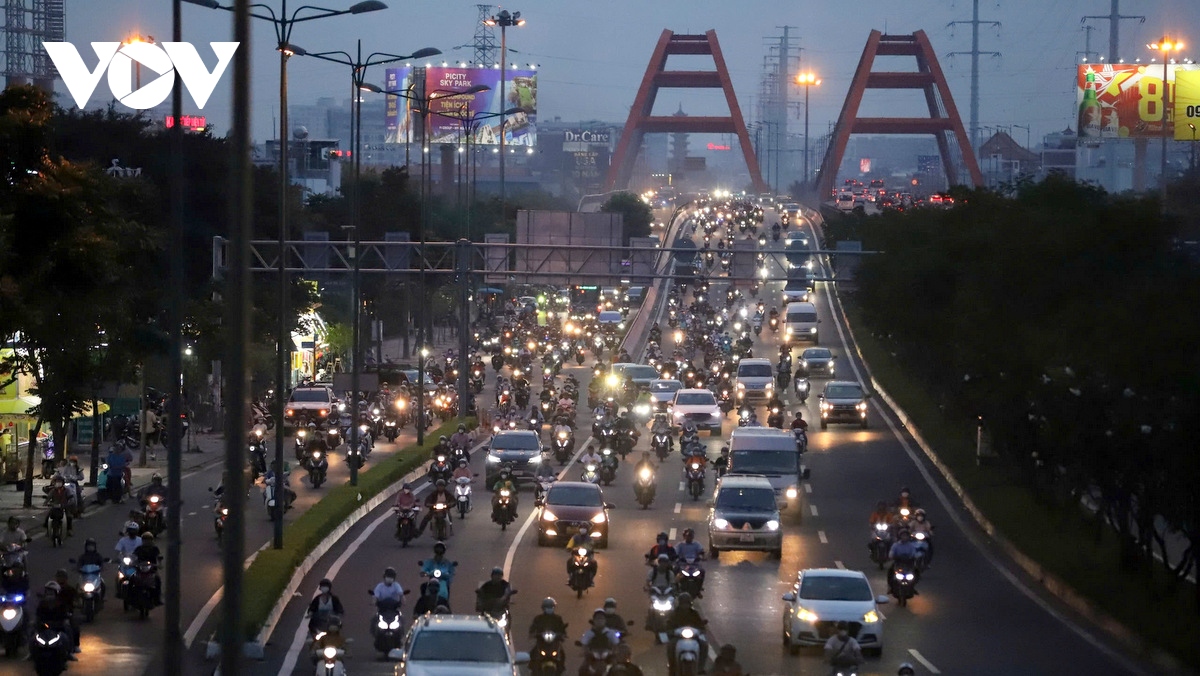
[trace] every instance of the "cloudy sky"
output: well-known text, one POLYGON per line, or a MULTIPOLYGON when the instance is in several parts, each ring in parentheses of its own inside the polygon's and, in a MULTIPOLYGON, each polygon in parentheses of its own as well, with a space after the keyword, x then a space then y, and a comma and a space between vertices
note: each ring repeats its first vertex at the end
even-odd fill
MULTIPOLYGON (((539 64, 539 117, 624 122, 654 44, 664 27, 684 34, 716 29, 745 116, 751 120, 768 43, 789 27, 803 49, 804 69, 818 72, 824 83, 812 91, 811 118, 814 136, 836 119, 869 30, 902 33, 925 30, 938 54, 965 124, 969 114, 970 58, 949 53, 971 50, 970 26, 947 27, 950 21, 971 19, 972 0, 639 0, 525 0, 506 9, 521 12, 528 24, 508 31, 513 60, 539 64)), ((981 28, 981 49, 1002 54, 980 60, 980 125, 1030 125, 1033 138, 1074 123, 1073 69, 1086 46, 1081 16, 1109 13, 1111 0, 980 0, 980 18, 1000 22, 1001 26, 981 28)), ((477 15, 476 3, 459 0, 385 0, 390 8, 370 14, 337 17, 296 25, 291 41, 309 51, 350 50, 361 37, 365 52, 409 53, 424 46, 441 48, 447 61, 471 60, 471 44, 477 15)), ((138 32, 164 41, 170 34, 170 0, 66 0, 66 40, 76 43, 89 66, 95 61, 87 42, 120 40, 138 32)), ((1122 13, 1145 15, 1145 22, 1123 21, 1121 27, 1122 58, 1149 58, 1145 44, 1167 31, 1200 46, 1200 14, 1196 0, 1122 0, 1122 13)), ((253 38, 253 134, 258 141, 271 136, 278 105, 278 64, 273 27, 256 20, 253 38)), ((349 72, 342 66, 296 57, 289 68, 291 102, 310 103, 320 96, 346 97, 349 72)), ((197 43, 210 68, 214 60, 206 42, 231 40, 231 13, 184 4, 184 40, 197 43)), ((704 95, 662 92, 655 113, 671 113, 680 105, 691 114, 720 114, 724 103, 716 90, 704 95)), ((868 94, 862 112, 867 115, 920 114, 920 94, 868 94)), ((222 135, 229 129, 231 74, 227 74, 203 110, 222 135)), ((1091 48, 1103 56, 1108 50, 1108 21, 1096 21, 1091 48)), ((328 8, 346 8, 352 0, 305 0, 328 8)), ((96 106, 109 95, 102 80, 91 105, 96 106)), ((803 113, 797 109, 793 132, 801 130, 803 113)), ((375 70, 367 79, 382 84, 382 69, 375 70)), ((278 9, 282 0, 257 0, 278 9)), ((197 112, 186 95, 185 110, 197 112)), ((1024 143, 1024 128, 1013 134, 1024 143)), ((291 0, 291 11, 303 3, 291 0)), ((73 105, 65 94, 59 102, 73 105)), ((673 65, 688 68, 686 59, 673 65)))

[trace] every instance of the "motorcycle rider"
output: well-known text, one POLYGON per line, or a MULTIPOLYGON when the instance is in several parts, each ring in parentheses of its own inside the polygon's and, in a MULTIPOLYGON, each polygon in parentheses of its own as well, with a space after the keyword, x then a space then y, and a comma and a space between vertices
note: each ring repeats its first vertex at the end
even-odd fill
POLYGON ((898 676, 915 676, 915 668, 909 663, 905 662, 900 665, 898 672, 897 671, 898 676))
POLYGON ((432 577, 435 570, 441 571, 441 586, 446 595, 448 595, 450 585, 454 576, 454 572, 457 564, 445 559, 446 546, 444 542, 438 541, 433 545, 433 557, 425 560, 422 564, 422 574, 426 577, 432 577))
POLYGON ((339 598, 332 593, 332 582, 328 579, 322 579, 318 586, 318 593, 310 602, 306 614, 309 619, 308 628, 312 635, 332 627, 335 620, 340 624, 340 619, 344 612, 344 608, 339 598))
POLYGON ((736 661, 736 648, 731 644, 725 644, 720 650, 713 664, 712 676, 743 676, 742 666, 736 661))
POLYGON ((584 454, 580 458, 580 464, 586 467, 589 465, 593 465, 599 469, 601 462, 601 457, 598 453, 594 445, 588 447, 584 454))
POLYGON ((655 564, 648 574, 645 586, 646 592, 655 587, 669 587, 674 586, 676 575, 673 568, 672 561, 666 553, 659 553, 655 561, 655 564))
POLYGON ((730 450, 728 446, 722 446, 719 457, 713 462, 713 466, 716 472, 718 478, 723 477, 727 470, 730 458, 730 450))
MULTIPOLYGON (((571 552, 579 548, 583 548, 587 550, 588 554, 588 561, 586 565, 586 569, 591 579, 594 581, 598 566, 594 556, 595 544, 590 535, 587 525, 579 527, 577 533, 573 534, 566 545, 566 549, 571 552)), ((570 576, 573 560, 573 556, 567 558, 567 570, 568 576, 570 576)))
POLYGON ((471 440, 470 435, 467 431, 465 424, 459 424, 456 432, 450 437, 450 444, 451 448, 463 448, 469 452, 469 448, 471 440))
POLYGON ((161 594, 161 578, 157 571, 157 567, 162 559, 161 553, 155 542, 155 537, 152 532, 147 531, 142 533, 141 538, 141 543, 133 552, 133 557, 137 563, 145 562, 150 564, 155 567, 155 601, 156 605, 162 605, 161 594))
POLYGON ((88 566, 102 566, 106 561, 104 557, 99 554, 95 538, 89 538, 85 541, 83 553, 77 557, 76 563, 79 567, 88 566))
POLYGON ((932 559, 933 551, 932 533, 933 529, 932 524, 928 521, 926 513, 923 508, 917 508, 913 514, 913 519, 909 524, 909 528, 915 540, 918 533, 923 534, 924 538, 918 547, 923 546, 925 551, 924 554, 923 567, 928 568, 932 559))
POLYGON ((648 565, 653 566, 659 556, 665 554, 672 563, 678 558, 678 554, 674 547, 668 544, 669 541, 668 534, 664 532, 660 532, 656 537, 656 543, 645 556, 648 565))
MULTIPOLYGON (((678 555, 677 564, 690 558, 697 562, 702 561, 705 556, 705 550, 703 546, 694 540, 695 534, 693 528, 687 528, 682 532, 683 540, 675 545, 675 549, 678 555)), ((705 579, 705 571, 701 566, 699 584, 702 589, 705 579)), ((702 592, 696 595, 702 599, 702 592)))
POLYGON ((62 589, 60 584, 53 580, 46 583, 41 594, 41 599, 35 611, 37 625, 46 624, 61 631, 67 635, 67 641, 71 648, 65 645, 62 647, 68 661, 77 661, 73 654, 75 642, 71 636, 71 631, 69 626, 71 610, 63 601, 61 593, 62 589))
POLYGON ((860 644, 853 638, 849 636, 849 627, 847 622, 841 620, 837 625, 837 633, 829 638, 824 646, 824 655, 830 666, 838 670, 848 668, 853 670, 863 663, 863 657, 860 644))
POLYGON ((605 600, 603 608, 606 616, 606 624, 607 628, 616 632, 620 635, 624 635, 628 627, 627 623, 617 611, 617 603, 614 597, 609 597, 605 600))
POLYGON ((617 645, 613 652, 612 658, 613 662, 606 672, 606 676, 643 676, 642 670, 636 665, 632 663, 632 651, 628 644, 622 643, 617 645))
POLYGON ((671 671, 675 671, 675 653, 679 637, 675 635, 676 631, 683 627, 692 627, 698 632, 696 638, 699 643, 698 666, 699 673, 705 673, 705 661, 707 657, 708 645, 703 632, 707 622, 692 605, 692 596, 686 592, 682 592, 677 598, 677 605, 667 619, 668 634, 671 638, 669 645, 668 654, 671 671))
MULTIPOLYGON (((65 516, 66 524, 66 535, 71 536, 73 525, 73 515, 72 504, 74 497, 72 490, 68 488, 62 477, 57 475, 52 479, 48 488, 47 501, 50 506, 60 508, 65 516)), ((50 517, 48 512, 44 522, 44 527, 49 531, 50 517)))
POLYGON ((640 476, 641 470, 645 468, 650 470, 652 473, 656 471, 656 467, 652 461, 650 451, 643 451, 641 459, 634 468, 634 472, 635 476, 640 476))
POLYGON ((417 498, 413 491, 411 483, 405 483, 397 494, 395 505, 396 509, 402 512, 408 510, 414 509, 419 507, 419 503, 417 498))
POLYGON ((493 514, 496 514, 499 507, 502 489, 509 492, 510 507, 513 519, 518 518, 518 510, 519 502, 516 485, 512 478, 510 469, 506 466, 502 466, 500 470, 496 481, 491 488, 493 493, 492 504, 493 514))
POLYGON ((802 367, 798 366, 793 377, 793 386, 795 394, 799 395, 801 391, 801 383, 807 379, 807 375, 802 367))
POLYGON ((878 523, 885 523, 891 525, 893 514, 885 501, 878 501, 870 516, 868 525, 872 527, 878 523))
POLYGON ((556 612, 556 600, 552 597, 546 597, 541 604, 541 614, 535 616, 532 621, 528 633, 530 638, 536 640, 543 632, 550 631, 555 633, 565 641, 567 624, 556 612))
POLYGON ((441 435, 433 449, 431 451, 430 459, 436 459, 438 455, 442 455, 448 458, 451 456, 449 438, 445 435, 441 435))
POLYGON ((502 567, 494 567, 491 571, 490 579, 480 584, 476 591, 476 612, 481 613, 490 611, 495 613, 499 617, 507 607, 510 597, 516 592, 508 581, 504 579, 504 572, 502 567))
POLYGON ((793 432, 798 429, 806 433, 808 429, 808 423, 803 418, 803 413, 800 409, 795 412, 795 416, 790 426, 793 432))
POLYGON ((906 528, 901 528, 897 535, 897 541, 891 546, 888 557, 892 562, 888 574, 889 590, 895 593, 895 570, 897 565, 907 565, 911 567, 917 556, 918 552, 916 544, 912 538, 911 532, 906 528))
MULTIPOLYGON (((619 636, 607 627, 607 618, 602 608, 596 608, 593 613, 590 628, 580 637, 580 643, 586 650, 611 650, 619 644, 619 636)), ((580 668, 580 673, 586 673, 586 666, 591 657, 584 659, 584 665, 580 668)))
POLYGON ((116 544, 115 549, 119 559, 127 556, 134 557, 134 553, 142 544, 142 539, 139 534, 139 525, 133 521, 129 521, 124 526, 124 532, 122 536, 116 544))
POLYGON ((377 584, 372 592, 377 606, 382 602, 394 602, 398 609, 402 604, 404 593, 402 586, 396 581, 396 572, 394 568, 388 566, 383 573, 383 580, 377 584))
POLYGON ((448 523, 452 523, 449 506, 454 503, 454 499, 447 487, 445 479, 438 479, 432 492, 425 498, 424 503, 427 511, 418 528, 418 536, 422 534, 433 517, 435 510, 435 506, 439 503, 446 505, 446 516, 448 523))
POLYGON ((68 573, 65 569, 56 570, 54 581, 60 586, 59 600, 67 614, 67 623, 73 646, 73 653, 80 652, 79 644, 81 633, 73 612, 78 595, 75 586, 70 584, 68 573))

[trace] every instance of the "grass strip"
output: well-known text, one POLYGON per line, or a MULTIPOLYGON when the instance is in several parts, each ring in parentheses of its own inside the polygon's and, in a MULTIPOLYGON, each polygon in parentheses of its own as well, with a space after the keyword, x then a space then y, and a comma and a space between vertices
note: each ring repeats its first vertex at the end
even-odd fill
POLYGON ((1159 563, 1138 574, 1120 568, 1119 541, 1113 529, 1100 526, 1081 509, 1056 509, 1036 500, 1032 492, 1002 463, 980 466, 976 460, 974 421, 949 420, 925 393, 925 389, 872 334, 852 298, 841 297, 857 343, 873 374, 906 413, 978 507, 1010 543, 1141 640, 1140 657, 1161 662, 1152 648, 1160 649, 1193 668, 1200 668, 1200 624, 1192 582, 1172 580, 1159 563))
MULTIPOLYGON (((453 419, 425 435, 425 444, 412 444, 384 459, 359 471, 359 485, 341 484, 330 489, 325 496, 284 528, 283 549, 263 549, 245 571, 243 587, 243 630, 246 640, 254 640, 297 569, 320 542, 366 501, 384 490, 424 463, 441 435, 450 435, 457 429, 458 421, 453 419)), ((474 428, 475 420, 468 419, 468 428, 474 428)))

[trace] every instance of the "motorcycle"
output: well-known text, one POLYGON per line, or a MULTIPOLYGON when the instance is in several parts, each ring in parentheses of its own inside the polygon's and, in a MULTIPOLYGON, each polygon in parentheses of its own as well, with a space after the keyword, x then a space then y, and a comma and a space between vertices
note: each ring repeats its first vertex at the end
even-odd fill
POLYGON ((890 529, 887 523, 883 522, 877 522, 873 527, 872 538, 868 545, 870 553, 871 560, 877 564, 878 569, 882 570, 888 558, 893 539, 890 529))
MULTIPOLYGON (((389 599, 382 601, 376 601, 376 612, 372 626, 374 638, 374 648, 385 657, 392 651, 400 648, 402 636, 401 630, 403 623, 399 602, 389 599)), ((368 590, 368 594, 373 596, 373 590, 368 590)))
POLYGON ((137 609, 140 619, 145 619, 156 604, 156 565, 148 561, 139 561, 131 577, 126 578, 129 582, 123 599, 126 611, 130 608, 137 609))
POLYGON ((163 497, 156 494, 151 494, 143 501, 144 511, 141 520, 142 522, 141 527, 143 531, 151 531, 157 538, 165 528, 165 518, 163 512, 165 505, 165 501, 163 497))
POLYGON ((656 491, 655 475, 652 469, 648 467, 643 467, 639 472, 635 480, 634 488, 636 499, 643 509, 648 509, 654 500, 656 491))
POLYGON ((40 623, 29 645, 30 649, 29 659, 33 662, 36 673, 40 676, 56 676, 64 672, 67 668, 68 657, 72 651, 71 640, 60 624, 40 623))
POLYGON ((319 449, 314 449, 311 453, 307 455, 304 464, 308 470, 308 477, 312 488, 317 489, 325 482, 327 476, 328 462, 325 452, 319 449))
POLYGON ((615 479, 618 462, 612 448, 604 447, 601 452, 601 461, 599 469, 600 481, 605 485, 611 485, 615 479))
POLYGON ((540 506, 544 503, 545 496, 556 480, 554 475, 547 477, 538 477, 535 484, 535 505, 540 506))
MULTIPOLYGON (((344 656, 344 650, 333 646, 327 646, 314 651, 317 655, 316 668, 316 672, 317 676, 345 676, 346 672, 341 658, 344 656)), ((323 632, 317 637, 323 636, 323 632)))
POLYGON ((446 540, 450 532, 450 526, 448 510, 448 506, 443 502, 439 502, 434 504, 432 520, 434 539, 441 541, 446 540))
MULTIPOLYGON (((275 477, 264 480, 263 500, 267 514, 268 519, 272 519, 274 515, 274 511, 276 503, 276 494, 275 477)), ((292 494, 285 489, 284 494, 285 503, 284 510, 289 509, 294 498, 292 494)))
POLYGON ((325 431, 326 445, 329 450, 335 450, 343 443, 343 436, 339 429, 335 425, 332 425, 325 431))
POLYGON ((397 515, 397 523, 395 537, 402 542, 402 547, 407 547, 408 543, 416 537, 416 519, 419 514, 419 509, 415 508, 402 509, 393 508, 397 515))
POLYGON ((58 505, 54 505, 49 512, 49 525, 50 523, 49 536, 52 547, 60 547, 63 542, 63 532, 65 513, 64 508, 58 505))
POLYGON ((699 460, 694 458, 689 461, 685 471, 688 492, 692 497, 694 501, 697 501, 704 490, 705 472, 703 465, 699 460))
POLYGON ((782 429, 784 422, 784 415, 782 411, 779 407, 772 407, 772 408, 767 418, 767 426, 777 429, 782 429))
POLYGON ((513 507, 511 492, 508 488, 501 488, 493 509, 492 520, 501 526, 502 531, 506 530, 508 525, 515 521, 515 511, 513 507))
POLYGON ((225 524, 229 512, 228 508, 224 506, 219 500, 214 510, 214 527, 218 543, 221 543, 223 539, 223 532, 225 528, 225 524))
POLYGON ((25 609, 26 594, 18 592, 16 593, 0 594, 0 638, 3 642, 6 657, 15 657, 26 638, 27 633, 26 626, 27 621, 25 609))
POLYGON ((673 676, 695 676, 699 673, 700 659, 700 630, 692 627, 681 627, 675 631, 676 641, 674 647, 674 665, 673 676))
POLYGON ((795 388, 796 393, 801 403, 805 403, 811 391, 811 384, 807 378, 801 378, 800 380, 796 381, 795 388))
MULTIPOLYGON (((597 646, 587 648, 584 659, 579 672, 580 676, 603 676, 607 673, 608 667, 612 660, 612 646, 606 645, 603 647, 597 646)), ((576 641, 576 645, 582 646, 582 642, 576 641)))
POLYGON ((909 599, 916 595, 916 591, 915 586, 918 574, 914 566, 906 562, 907 563, 897 563, 894 567, 893 579, 891 587, 891 592, 895 596, 900 607, 905 607, 909 599))
POLYGON ((918 531, 913 533, 913 538, 917 551, 917 557, 915 562, 915 566, 918 572, 923 572, 930 560, 931 540, 929 533, 918 531))
POLYGON ((569 586, 577 595, 577 599, 581 599, 584 593, 593 586, 593 575, 589 569, 589 565, 591 561, 591 551, 585 547, 579 547, 572 552, 569 579, 569 586))
POLYGON ((600 479, 599 475, 597 472, 597 466, 593 463, 589 463, 585 467, 580 480, 588 483, 595 484, 599 483, 600 479))
POLYGON ((452 478, 453 471, 444 454, 439 453, 435 458, 428 471, 428 476, 430 483, 436 483, 437 480, 443 480, 449 483, 452 478))
POLYGON ((797 453, 802 454, 806 452, 808 442, 806 430, 799 428, 794 428, 793 433, 795 440, 797 451, 797 453))
POLYGON ((308 429, 304 428, 299 428, 295 430, 294 445, 294 451, 297 462, 303 462, 307 454, 308 429))
POLYGON ((651 441, 652 447, 660 461, 665 460, 669 454, 671 449, 671 435, 665 433, 655 433, 651 441))
POLYGON ((354 470, 361 469, 365 463, 364 456, 364 452, 366 443, 365 440, 360 440, 358 447, 352 446, 348 447, 346 453, 345 461, 348 467, 354 470))
POLYGON ((564 431, 557 432, 554 442, 554 452, 556 460, 563 466, 569 460, 574 444, 574 440, 568 432, 564 431))
POLYGON ((472 492, 471 485, 471 479, 467 477, 461 477, 455 480, 455 498, 460 518, 464 518, 471 509, 471 496, 472 492))
POLYGON ((616 439, 616 451, 620 454, 621 459, 625 459, 628 453, 632 451, 636 443, 636 432, 632 429, 623 429, 616 439))
POLYGON ((557 676, 563 672, 565 659, 563 652, 563 637, 556 632, 552 631, 545 631, 536 637, 535 643, 530 655, 529 669, 532 676, 557 676))
POLYGON ((682 560, 678 564, 678 585, 680 593, 687 592, 694 598, 699 598, 703 590, 703 571, 698 560, 692 556, 682 560))
POLYGON ((128 599, 131 595, 130 591, 133 584, 133 580, 137 570, 135 565, 131 556, 126 555, 122 557, 117 566, 116 589, 116 597, 125 601, 125 610, 128 610, 128 599))
POLYGON ((384 429, 383 427, 384 436, 390 443, 394 443, 399 433, 399 427, 397 419, 394 415, 389 414, 384 421, 384 429))
POLYGON ((674 586, 655 586, 650 588, 650 606, 647 619, 647 628, 655 635, 656 643, 667 643, 666 633, 668 625, 668 619, 674 610, 676 603, 676 591, 674 586))
POLYGON ((248 449, 249 458, 249 462, 252 472, 253 478, 256 482, 258 477, 266 473, 267 467, 267 462, 266 458, 267 452, 262 436, 261 430, 257 430, 251 437, 248 449))
POLYGON ((80 599, 85 621, 90 622, 94 621, 96 614, 102 606, 104 597, 105 587, 101 573, 101 565, 86 565, 79 568, 80 578, 77 587, 77 595, 80 599))

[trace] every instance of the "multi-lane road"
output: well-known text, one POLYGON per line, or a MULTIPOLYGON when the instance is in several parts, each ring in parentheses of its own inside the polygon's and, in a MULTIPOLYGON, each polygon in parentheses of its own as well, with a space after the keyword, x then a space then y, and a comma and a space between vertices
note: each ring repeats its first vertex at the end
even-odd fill
MULTIPOLYGON (((871 567, 867 549, 868 515, 876 500, 893 498, 907 484, 936 526, 937 560, 920 584, 920 595, 905 609, 884 605, 886 641, 882 657, 870 659, 860 674, 893 674, 901 662, 912 662, 920 673, 974 674, 1149 673, 1148 669, 1112 647, 1111 642, 1044 594, 998 554, 960 508, 944 496, 953 495, 922 458, 893 415, 877 398, 871 400, 870 429, 832 426, 828 431, 812 430, 806 462, 813 474, 805 486, 809 511, 801 525, 787 524, 781 561, 762 554, 730 552, 707 564, 708 580, 701 610, 708 617, 711 644, 734 643, 749 674, 823 673, 826 668, 815 650, 793 658, 781 644, 781 595, 788 590, 798 570, 810 567, 842 567, 866 570, 878 594, 884 591, 883 574, 871 567)), ((457 612, 473 610, 473 590, 495 565, 502 565, 515 588, 513 636, 519 650, 529 648, 525 632, 543 597, 555 596, 574 640, 583 632, 592 611, 612 596, 625 618, 637 621, 629 639, 636 661, 649 674, 665 674, 665 652, 642 627, 647 602, 641 586, 646 571, 642 556, 661 530, 675 536, 690 526, 704 542, 706 504, 688 500, 680 488, 680 460, 675 454, 659 467, 657 500, 648 511, 636 508, 629 466, 623 465, 613 486, 605 489, 606 500, 614 504, 610 548, 598 552, 599 571, 595 587, 580 601, 567 589, 563 550, 537 546, 531 495, 524 492, 518 527, 502 532, 483 509, 456 524, 447 556, 459 563, 450 603, 457 612)), ((319 562, 287 609, 276 631, 261 673, 310 673, 303 610, 321 578, 330 577, 346 608, 343 632, 353 640, 346 666, 355 674, 394 673, 394 667, 372 651, 370 632, 371 600, 367 593, 389 565, 396 568, 405 587, 418 586, 418 561, 430 555, 432 542, 428 534, 403 550, 394 538, 391 510, 383 506, 354 525, 339 545, 319 562)), ((839 377, 862 379, 862 365, 856 361, 830 289, 821 284, 817 296, 824 343, 838 354, 839 377)), ((754 353, 769 356, 777 353, 777 337, 765 330, 754 353)), ((806 419, 818 420, 816 395, 824 384, 816 380, 813 396, 804 407, 806 419)), ((760 294, 770 307, 780 295, 781 282, 772 282, 760 294)), ((566 369, 586 384, 592 372, 590 363, 566 369)), ((568 673, 579 665, 580 649, 569 647, 568 673)), ((590 414, 580 412, 581 442, 590 428, 590 414)), ((562 469, 564 478, 577 479, 580 467, 572 463, 562 469)), ((705 439, 714 458, 722 440, 705 439)), ((482 474, 482 452, 473 457, 474 469, 482 474)), ((724 438, 736 422, 729 416, 724 438)))

